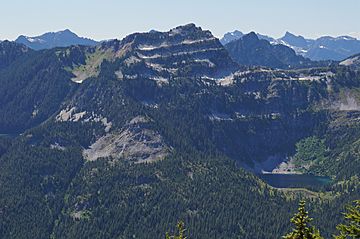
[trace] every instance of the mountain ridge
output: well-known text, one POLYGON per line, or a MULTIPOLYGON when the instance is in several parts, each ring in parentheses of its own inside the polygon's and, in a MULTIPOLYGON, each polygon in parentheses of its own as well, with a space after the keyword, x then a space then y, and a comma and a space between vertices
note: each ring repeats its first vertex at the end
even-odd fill
MULTIPOLYGON (((284 36, 278 39, 267 36, 262 35, 258 33, 256 34, 261 38, 267 40, 273 45, 278 44, 285 45, 295 50, 296 53, 312 60, 327 60, 340 61, 357 53, 360 53, 360 40, 353 37, 347 36, 341 36, 335 37, 327 36, 323 36, 316 39, 307 39, 300 35, 296 35, 289 32, 286 32, 284 36)), ((221 40, 222 44, 227 44, 232 41, 236 40, 243 37, 239 35, 235 35, 230 39, 231 33, 226 33, 221 40)))
POLYGON ((234 60, 241 65, 252 66, 260 66, 274 68, 280 68, 284 69, 295 68, 301 68, 318 65, 317 63, 296 54, 294 50, 284 45, 279 44, 277 45, 270 44, 267 40, 259 38, 255 31, 245 35, 241 38, 237 40, 231 42, 225 45, 225 47, 228 51, 234 60))
POLYGON ((15 42, 23 44, 35 50, 50 49, 56 47, 67 47, 73 45, 79 45, 94 46, 98 44, 98 42, 88 38, 80 37, 68 29, 56 32, 48 32, 38 36, 30 37, 22 35, 17 38, 15 42))
MULTIPOLYGON (((172 29, 167 32, 162 32, 134 33, 120 40, 115 40, 104 42, 97 46, 95 52, 87 56, 88 58, 99 57, 113 61, 118 58, 122 59, 127 68, 129 67, 145 73, 144 77, 151 78, 159 82, 166 83, 169 78, 185 76, 190 77, 197 77, 220 78, 226 77, 240 68, 230 57, 218 39, 213 36, 210 31, 204 31, 193 24, 189 24, 172 29)), ((74 74, 78 76, 78 80, 74 80, 81 82, 92 72, 87 70, 78 72, 75 68, 74 74)), ((117 76, 121 79, 128 77, 136 77, 133 69, 131 73, 122 72, 120 68, 117 72, 117 76)), ((87 69, 91 64, 91 60, 86 64, 82 65, 87 69)))
POLYGON ((32 50, 30 49, 24 45, 13 42, 11 42, 6 40, 1 42, 0 43, 0 70, 8 66, 18 59, 22 57, 26 54, 32 50))
MULTIPOLYGON (((337 37, 325 36, 314 39, 307 39, 302 36, 293 34, 289 32, 286 32, 283 37, 278 39, 257 33, 258 37, 268 41, 273 45, 280 44, 285 45, 293 49, 296 53, 312 60, 330 60, 339 61, 347 58, 357 53, 360 53, 360 40, 349 36, 341 36, 337 37)), ((23 44, 34 50, 48 49, 56 47, 65 47, 73 45, 79 45, 94 46, 100 43, 88 38, 80 37, 66 28, 65 30, 56 32, 48 32, 38 36, 30 37, 22 35, 17 38, 15 42, 23 44)), ((225 45, 246 35, 240 31, 236 30, 235 31, 227 33, 219 41, 224 45, 225 45)))

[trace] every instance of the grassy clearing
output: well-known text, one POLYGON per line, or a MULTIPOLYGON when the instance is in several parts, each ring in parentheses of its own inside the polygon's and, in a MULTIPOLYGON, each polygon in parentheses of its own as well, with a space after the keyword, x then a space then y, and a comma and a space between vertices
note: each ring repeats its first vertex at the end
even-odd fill
POLYGON ((81 83, 88 78, 92 77, 96 77, 99 75, 100 71, 100 67, 103 61, 106 60, 110 60, 114 58, 114 53, 110 50, 103 51, 98 49, 95 52, 86 56, 86 64, 84 65, 79 65, 72 69, 72 73, 77 77, 75 77, 71 80, 78 83, 81 83))

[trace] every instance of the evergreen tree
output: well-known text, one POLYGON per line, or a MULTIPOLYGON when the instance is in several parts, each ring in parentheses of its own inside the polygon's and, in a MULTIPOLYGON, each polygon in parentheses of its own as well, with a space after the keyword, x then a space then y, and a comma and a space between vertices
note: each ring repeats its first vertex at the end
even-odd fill
POLYGON ((185 229, 184 222, 180 221, 177 225, 179 235, 178 233, 178 235, 170 236, 169 233, 166 233, 166 239, 186 239, 185 235, 184 237, 185 231, 185 229))
POLYGON ((340 235, 335 237, 337 239, 347 239, 345 238, 359 239, 360 237, 360 200, 354 201, 355 205, 356 206, 349 206, 347 209, 348 212, 344 214, 346 219, 348 220, 348 224, 341 224, 336 227, 340 231, 340 235))
POLYGON ((305 209, 305 201, 300 201, 298 211, 291 220, 291 221, 295 226, 295 227, 292 232, 288 233, 287 235, 283 236, 283 239, 322 239, 320 232, 310 225, 310 224, 313 219, 308 216, 308 212, 305 209))

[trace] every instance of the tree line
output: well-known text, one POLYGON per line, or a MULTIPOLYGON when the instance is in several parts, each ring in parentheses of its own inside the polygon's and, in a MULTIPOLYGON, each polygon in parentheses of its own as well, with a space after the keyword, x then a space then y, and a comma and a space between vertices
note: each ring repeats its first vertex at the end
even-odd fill
MULTIPOLYGON (((305 202, 303 199, 299 204, 298 211, 290 220, 294 225, 293 230, 281 238, 284 239, 324 239, 321 235, 320 231, 310 224, 313 221, 305 207, 305 202)), ((356 239, 360 238, 360 200, 356 200, 353 205, 347 206, 347 212, 343 214, 347 222, 344 224, 337 225, 338 235, 333 235, 334 239, 356 239)), ((189 239, 185 236, 186 234, 186 230, 183 222, 181 220, 177 225, 177 234, 170 236, 170 234, 166 232, 165 239, 189 239)))

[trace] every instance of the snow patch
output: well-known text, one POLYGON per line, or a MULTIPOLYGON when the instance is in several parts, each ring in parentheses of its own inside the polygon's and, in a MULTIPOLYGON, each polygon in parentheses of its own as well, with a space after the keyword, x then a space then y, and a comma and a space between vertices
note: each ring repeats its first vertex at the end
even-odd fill
POLYGON ((212 68, 216 67, 216 65, 208 59, 195 59, 195 62, 198 63, 204 63, 208 65, 208 67, 212 68))
POLYGON ((159 64, 148 62, 146 62, 146 65, 150 68, 158 72, 164 72, 162 71, 168 72, 174 74, 179 70, 175 68, 166 68, 159 64))
POLYGON ((213 37, 212 38, 208 38, 193 40, 185 40, 180 43, 181 44, 185 45, 189 45, 194 44, 207 42, 212 41, 217 39, 213 37))
POLYGON ((45 41, 41 39, 37 38, 26 37, 27 40, 32 43, 44 43, 45 41))
POLYGON ((144 51, 149 51, 165 47, 169 47, 170 45, 166 43, 162 43, 162 44, 158 46, 150 45, 140 45, 139 44, 138 49, 144 51))

